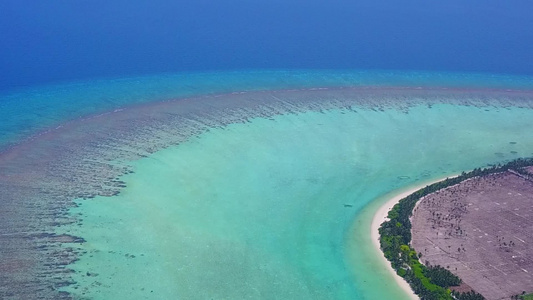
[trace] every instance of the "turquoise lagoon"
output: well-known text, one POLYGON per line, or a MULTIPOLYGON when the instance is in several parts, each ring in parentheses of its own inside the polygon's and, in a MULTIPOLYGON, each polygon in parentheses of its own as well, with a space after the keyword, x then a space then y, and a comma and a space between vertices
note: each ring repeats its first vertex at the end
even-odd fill
MULTIPOLYGON (((170 146, 130 163, 134 172, 119 178, 127 184, 118 196, 76 200, 78 205, 69 212, 80 220, 77 224, 55 228, 56 232, 83 237, 87 241, 75 247, 85 254, 68 267, 75 271, 72 276, 75 283, 62 289, 80 298, 103 299, 407 299, 407 295, 398 287, 371 242, 370 221, 384 195, 396 190, 466 170, 533 154, 532 109, 508 105, 476 106, 444 101, 430 104, 421 101, 407 109, 360 107, 331 107, 321 111, 309 110, 264 117, 253 117, 242 123, 234 123, 210 129, 179 144, 170 146)), ((224 81, 219 73, 215 84, 186 89, 180 88, 159 95, 161 86, 173 86, 153 78, 154 86, 140 86, 132 91, 125 87, 108 93, 103 89, 84 99, 97 99, 99 95, 114 95, 112 101, 91 102, 93 106, 77 110, 76 105, 50 91, 59 108, 57 116, 40 116, 52 124, 71 119, 79 112, 94 113, 127 105, 204 93, 218 93, 235 91, 367 85, 444 86, 464 88, 468 86, 525 89, 531 85, 527 78, 517 79, 488 76, 390 74, 373 77, 360 73, 326 73, 259 72, 255 75, 231 74, 249 81, 224 81), (258 74, 269 80, 250 80, 258 74)), ((28 126, 27 134, 40 128, 37 122, 28 126)), ((7 144, 20 136, 4 138, 7 144)))

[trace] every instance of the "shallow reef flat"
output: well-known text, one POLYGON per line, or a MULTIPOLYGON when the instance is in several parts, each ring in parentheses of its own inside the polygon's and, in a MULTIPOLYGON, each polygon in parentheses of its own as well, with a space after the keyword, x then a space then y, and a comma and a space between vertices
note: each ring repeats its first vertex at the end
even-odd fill
POLYGON ((34 296, 44 299, 77 298, 82 297, 107 299, 127 294, 129 298, 241 298, 330 299, 391 297, 401 292, 379 260, 379 253, 372 256, 368 222, 361 212, 368 203, 393 189, 447 174, 532 154, 533 138, 529 131, 533 117, 533 92, 511 90, 375 87, 334 87, 234 93, 196 97, 132 106, 69 122, 34 137, 0 154, 0 254, 0 296, 4 298, 26 298, 34 296))

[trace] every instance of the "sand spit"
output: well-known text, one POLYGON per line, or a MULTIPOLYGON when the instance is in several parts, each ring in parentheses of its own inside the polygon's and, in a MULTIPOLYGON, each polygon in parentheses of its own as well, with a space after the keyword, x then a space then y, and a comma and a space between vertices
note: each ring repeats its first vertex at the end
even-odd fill
POLYGON ((533 182, 514 172, 509 171, 468 180, 425 197, 415 209, 412 220, 413 246, 422 256, 421 260, 427 264, 443 266, 460 277, 464 283, 463 289, 469 287, 480 293, 488 299, 507 299, 524 291, 533 291, 533 253, 532 242, 533 223, 530 219, 533 215, 533 182))
POLYGON ((220 128, 233 123, 245 123, 252 118, 270 118, 275 115, 296 114, 306 111, 324 111, 333 109, 381 111, 390 108, 408 112, 410 107, 443 103, 480 107, 518 107, 533 108, 533 92, 523 91, 436 89, 391 88, 337 88, 327 89, 253 92, 182 99, 132 107, 69 122, 34 137, 0 154, 0 251, 0 298, 31 298, 54 299, 68 298, 70 296, 57 290, 63 286, 73 284, 68 267, 81 254, 69 247, 69 243, 83 243, 83 237, 57 236, 54 231, 61 225, 75 223, 81 221, 67 213, 77 198, 89 199, 98 196, 112 196, 118 194, 125 185, 119 176, 132 172, 130 162, 146 157, 157 151, 187 140, 212 128, 220 128))

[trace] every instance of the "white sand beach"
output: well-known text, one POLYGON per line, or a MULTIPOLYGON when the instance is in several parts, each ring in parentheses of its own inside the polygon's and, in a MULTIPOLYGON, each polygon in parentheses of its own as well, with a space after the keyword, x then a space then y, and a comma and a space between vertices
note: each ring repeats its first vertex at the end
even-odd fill
POLYGON ((379 208, 372 219, 371 230, 372 241, 376 249, 380 253, 382 258, 387 266, 387 268, 391 273, 400 287, 413 299, 420 299, 412 290, 408 283, 401 277, 397 275, 395 271, 391 266, 389 261, 385 257, 382 252, 380 248, 379 235, 379 228, 382 223, 387 220, 388 212, 402 199, 422 188, 426 186, 440 181, 446 178, 442 178, 432 182, 421 184, 408 189, 399 193, 398 191, 392 192, 387 196, 384 197, 389 199, 379 208))

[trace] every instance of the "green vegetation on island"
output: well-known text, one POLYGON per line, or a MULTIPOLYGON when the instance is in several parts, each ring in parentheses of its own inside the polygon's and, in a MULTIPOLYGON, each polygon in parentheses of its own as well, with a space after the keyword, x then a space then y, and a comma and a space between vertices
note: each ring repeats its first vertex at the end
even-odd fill
POLYGON ((448 178, 442 181, 429 185, 402 199, 391 210, 388 215, 388 220, 379 227, 380 239, 380 247, 396 272, 408 282, 415 293, 423 300, 480 300, 485 298, 481 295, 473 291, 464 293, 452 292, 449 287, 461 285, 461 279, 446 269, 440 266, 426 266, 419 261, 422 255, 409 246, 411 241, 411 225, 410 218, 417 202, 423 197, 445 188, 458 184, 470 178, 508 171, 527 177, 533 176, 523 168, 533 165, 533 158, 514 160, 503 165, 496 165, 489 168, 478 168, 453 178, 448 178))
POLYGON ((518 295, 515 295, 511 297, 511 299, 522 300, 533 300, 533 293, 529 294, 526 294, 525 290, 522 294, 518 295))

